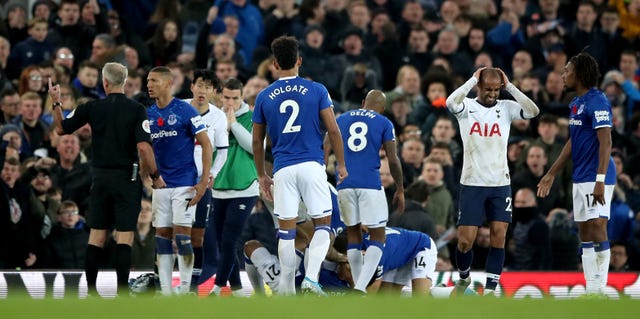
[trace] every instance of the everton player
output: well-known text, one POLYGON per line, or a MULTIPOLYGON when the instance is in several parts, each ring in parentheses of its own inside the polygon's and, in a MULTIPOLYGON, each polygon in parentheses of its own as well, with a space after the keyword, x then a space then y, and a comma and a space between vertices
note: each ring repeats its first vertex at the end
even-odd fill
POLYGON ((460 278, 456 285, 456 292, 463 293, 471 281, 469 273, 473 258, 472 248, 478 228, 485 221, 489 222, 491 247, 487 256, 485 294, 493 294, 499 281, 503 266, 505 255, 504 249, 506 232, 511 219, 512 203, 509 170, 507 162, 507 147, 511 122, 516 119, 529 119, 538 115, 539 110, 534 102, 512 84, 502 70, 495 68, 479 68, 467 82, 453 92, 446 100, 447 107, 458 120, 464 151, 459 202, 456 260, 460 278), (516 101, 497 99, 502 88, 512 95, 516 101), (466 97, 470 90, 477 85, 477 98, 473 99, 466 97))
POLYGON ((148 86, 149 96, 157 102, 147 109, 154 151, 161 179, 166 183, 166 188, 154 189, 153 194, 152 206, 154 217, 154 225, 157 229, 156 236, 158 271, 162 295, 172 295, 172 273, 174 262, 172 239, 175 239, 179 257, 178 262, 180 273, 180 293, 189 292, 194 260, 193 247, 191 243, 191 229, 195 216, 196 205, 207 189, 211 169, 212 147, 201 117, 191 105, 172 96, 171 89, 173 83, 171 71, 166 67, 155 67, 148 74, 148 86), (196 165, 193 157, 194 149, 194 138, 202 148, 202 175, 199 181, 196 165))
POLYGON ((370 90, 362 104, 362 109, 346 112, 337 118, 337 122, 340 129, 345 147, 345 159, 347 170, 352 173, 337 186, 341 216, 347 227, 348 244, 347 253, 355 284, 354 289, 366 292, 367 285, 374 273, 382 255, 385 242, 385 228, 389 213, 384 190, 381 184, 379 169, 380 165, 379 149, 383 146, 389 159, 390 170, 396 184, 396 190, 393 200, 397 205, 399 213, 404 210, 404 194, 402 170, 400 161, 397 155, 395 136, 392 122, 382 115, 386 104, 386 97, 380 90, 370 90), (362 232, 361 225, 367 226, 369 230, 370 241, 363 258, 361 247, 362 232))
POLYGON ((275 207, 274 212, 279 218, 279 234, 278 252, 282 274, 280 286, 281 292, 286 295, 295 295, 295 252, 294 241, 296 232, 295 225, 299 202, 302 197, 315 224, 315 231, 309 246, 309 260, 306 276, 302 284, 302 290, 324 295, 317 281, 321 264, 328 250, 330 241, 330 229, 331 201, 326 182, 324 162, 322 122, 327 131, 339 165, 339 182, 347 176, 347 170, 345 165, 341 135, 336 123, 331 100, 327 90, 322 84, 298 77, 298 70, 302 62, 298 49, 298 41, 293 37, 282 36, 272 41, 271 48, 275 58, 274 63, 279 79, 258 94, 253 115, 253 143, 254 159, 262 191, 268 199, 273 198, 275 207), (265 173, 264 162, 264 144, 267 131, 271 141, 274 160, 274 176, 273 180, 265 173), (273 195, 271 190, 273 184, 273 195))
POLYGON ((610 102, 603 93, 595 87, 600 76, 597 61, 587 53, 580 53, 569 60, 564 69, 562 77, 566 87, 575 90, 578 96, 570 102, 570 136, 558 158, 538 185, 538 196, 543 197, 548 196, 556 174, 561 170, 570 156, 573 161, 573 200, 574 218, 578 225, 580 238, 582 242, 582 262, 587 294, 602 294, 607 282, 610 252, 607 234, 607 225, 616 177, 615 167, 611 155, 611 142, 612 112, 610 102))

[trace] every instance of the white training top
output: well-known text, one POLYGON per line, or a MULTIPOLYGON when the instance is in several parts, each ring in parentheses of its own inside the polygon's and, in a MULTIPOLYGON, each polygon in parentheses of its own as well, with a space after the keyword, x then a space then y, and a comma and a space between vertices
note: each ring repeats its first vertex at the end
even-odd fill
POLYGON ((467 93, 475 86, 477 80, 473 77, 451 94, 447 101, 447 107, 456 117, 459 123, 460 131, 464 149, 463 166, 460 183, 464 185, 493 187, 510 185, 510 179, 507 158, 507 150, 511 121, 517 119, 528 119, 537 115, 539 111, 535 103, 511 84, 507 85, 507 91, 513 95, 518 102, 507 100, 498 100, 493 107, 486 107, 482 105, 475 99, 466 98, 467 93))
MULTIPOLYGON (((214 105, 209 102, 209 110, 203 114, 201 114, 202 121, 207 129, 207 133, 212 144, 213 150, 227 149, 229 145, 228 139, 227 122, 226 114, 214 105)), ((198 177, 202 176, 202 147, 196 143, 194 150, 194 159, 197 167, 198 177)), ((211 167, 211 174, 215 177, 220 170, 221 166, 216 168, 213 164, 211 167)), ((185 102, 190 103, 192 99, 184 99, 185 102)))

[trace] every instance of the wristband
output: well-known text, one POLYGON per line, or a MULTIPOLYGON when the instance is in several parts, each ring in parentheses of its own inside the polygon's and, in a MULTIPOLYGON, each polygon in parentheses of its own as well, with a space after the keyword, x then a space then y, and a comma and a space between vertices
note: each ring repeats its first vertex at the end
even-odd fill
POLYGON ((596 182, 603 182, 601 183, 605 182, 605 176, 607 175, 603 174, 597 174, 596 177, 596 182))
POLYGON ((52 105, 52 109, 55 109, 57 107, 62 107, 62 103, 60 102, 54 102, 52 105))

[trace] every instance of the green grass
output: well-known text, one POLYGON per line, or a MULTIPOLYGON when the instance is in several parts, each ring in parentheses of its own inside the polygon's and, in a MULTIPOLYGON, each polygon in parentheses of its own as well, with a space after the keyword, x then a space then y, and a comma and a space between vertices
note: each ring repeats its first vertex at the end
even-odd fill
POLYGON ((24 319, 65 318, 104 319, 145 318, 170 319, 185 318, 193 319, 224 318, 297 318, 301 319, 314 318, 383 318, 388 319, 421 318, 459 318, 522 319, 533 318, 538 319, 557 318, 561 319, 612 318, 637 318, 640 308, 640 300, 584 300, 526 299, 520 300, 473 297, 456 299, 429 299, 386 297, 362 297, 348 296, 327 298, 309 297, 261 298, 200 298, 192 297, 170 298, 152 298, 148 297, 105 299, 49 299, 39 300, 28 298, 10 298, 0 301, 0 318, 7 319, 17 318, 24 319))

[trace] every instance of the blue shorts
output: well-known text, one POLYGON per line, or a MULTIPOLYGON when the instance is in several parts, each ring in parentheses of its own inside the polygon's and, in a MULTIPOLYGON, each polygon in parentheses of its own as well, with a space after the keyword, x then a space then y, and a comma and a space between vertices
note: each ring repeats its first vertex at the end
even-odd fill
POLYGON ((457 225, 472 226, 481 226, 485 221, 489 222, 496 221, 511 223, 512 219, 512 206, 511 189, 510 185, 495 187, 488 187, 460 185, 459 208, 457 225))
POLYGON ((207 222, 209 218, 212 208, 212 190, 209 188, 207 188, 204 194, 198 203, 196 209, 196 213, 195 220, 192 227, 195 228, 206 228, 207 222))

